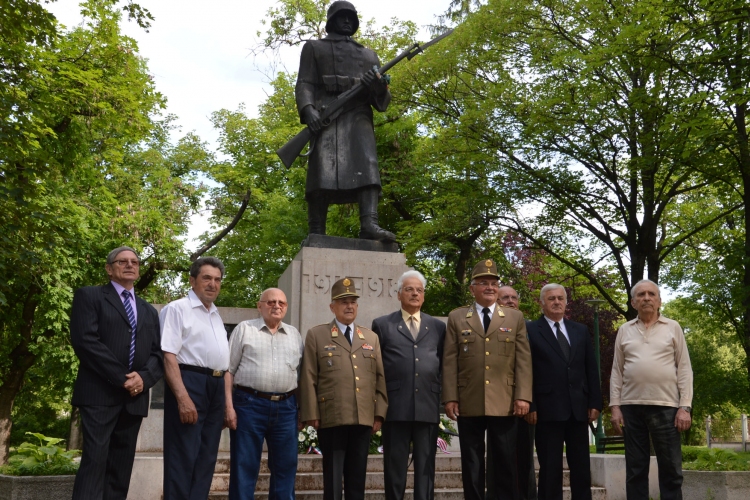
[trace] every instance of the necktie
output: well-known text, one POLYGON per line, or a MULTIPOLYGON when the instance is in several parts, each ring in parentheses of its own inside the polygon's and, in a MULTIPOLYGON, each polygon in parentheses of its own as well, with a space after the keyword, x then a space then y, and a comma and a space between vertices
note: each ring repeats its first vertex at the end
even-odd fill
POLYGON ((410 316, 409 319, 409 329, 414 340, 416 341, 417 337, 418 337, 419 331, 414 316, 410 316))
POLYGON ((121 294, 124 300, 124 306, 131 329, 131 336, 129 352, 129 361, 128 370, 132 370, 135 355, 136 337, 136 324, 135 315, 130 301, 131 297, 131 293, 127 290, 123 290, 122 294, 121 294))
POLYGON ((566 360, 569 360, 570 352, 570 346, 566 338, 562 332, 559 323, 555 321, 554 326, 556 330, 556 336, 559 344, 564 355, 566 360))
POLYGON ((486 307, 482 309, 483 316, 484 314, 483 320, 483 324, 485 333, 486 333, 489 327, 491 320, 491 315, 490 317, 491 312, 489 308, 487 307, 486 307))
POLYGON ((352 332, 350 327, 348 325, 345 331, 345 336, 349 343, 352 344, 352 332))

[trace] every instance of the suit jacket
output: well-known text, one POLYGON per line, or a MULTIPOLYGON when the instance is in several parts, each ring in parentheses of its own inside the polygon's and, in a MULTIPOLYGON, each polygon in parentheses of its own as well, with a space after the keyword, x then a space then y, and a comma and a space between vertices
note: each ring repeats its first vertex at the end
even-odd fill
POLYGON ((128 369, 131 329, 122 301, 112 284, 103 285, 80 288, 75 292, 70 321, 71 343, 80 362, 77 378, 75 382, 72 403, 76 406, 96 405, 101 406, 112 406, 125 404, 128 412, 133 415, 146 416, 148 412, 149 390, 163 375, 162 356, 158 315, 155 308, 136 295, 137 320, 135 357, 132 371, 138 372, 144 382, 144 391, 132 398, 123 387, 128 369))
POLYGON ((371 328, 379 336, 389 403, 387 417, 387 421, 416 421, 438 423, 441 409, 440 403, 442 360, 446 326, 443 322, 421 312, 420 328, 416 342, 403 319, 401 309, 391 314, 374 319, 371 328))
POLYGON ((310 329, 306 335, 300 380, 300 412, 302 421, 319 420, 322 428, 346 425, 373 425, 376 416, 385 418, 388 406, 388 402, 379 341, 377 335, 369 329, 355 324, 351 346, 334 321, 328 324, 319 325, 310 329))
POLYGON ((510 416, 513 412, 513 403, 516 399, 532 401, 532 369, 531 356, 523 314, 517 310, 497 305, 486 334, 480 317, 473 304, 455 309, 449 314, 443 358, 443 402, 458 401, 461 416, 510 416))
POLYGON ((570 339, 570 361, 566 360, 558 342, 546 319, 542 316, 539 320, 529 322, 528 331, 532 354, 534 379, 533 390, 534 400, 530 411, 538 411, 538 421, 567 421, 571 415, 578 421, 587 421, 589 408, 602 410, 602 398, 598 373, 591 339, 588 329, 585 325, 565 319, 564 324, 570 339))

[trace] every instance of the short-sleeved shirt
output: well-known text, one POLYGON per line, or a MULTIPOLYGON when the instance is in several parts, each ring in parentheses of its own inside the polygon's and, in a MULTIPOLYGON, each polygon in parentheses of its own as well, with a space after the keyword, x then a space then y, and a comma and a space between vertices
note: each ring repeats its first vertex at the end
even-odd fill
POLYGON ((161 330, 161 346, 163 351, 177 355, 177 363, 208 368, 214 370, 227 370, 229 363, 229 351, 227 335, 216 305, 212 304, 208 310, 194 292, 190 290, 187 297, 172 302, 163 308, 159 315, 161 330))
POLYGON ((295 327, 282 322, 274 335, 261 317, 240 322, 232 332, 229 343, 230 355, 229 370, 234 376, 234 384, 269 393, 285 393, 297 389, 300 363, 304 348, 301 335, 295 327))

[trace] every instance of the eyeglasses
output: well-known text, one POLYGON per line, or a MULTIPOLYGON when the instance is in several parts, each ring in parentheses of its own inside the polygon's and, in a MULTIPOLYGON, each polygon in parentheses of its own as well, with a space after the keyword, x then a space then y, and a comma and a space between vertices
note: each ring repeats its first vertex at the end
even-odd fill
POLYGON ((113 264, 117 264, 121 266, 126 266, 128 263, 134 267, 138 267, 139 265, 139 261, 137 260, 119 259, 121 260, 117 260, 113 261, 113 264))
POLYGON ((499 289, 500 287, 499 282, 495 281, 491 282, 483 281, 481 282, 475 283, 475 286, 479 286, 485 288, 490 288, 499 289))
POLYGON ((402 290, 407 293, 411 293, 415 292, 419 294, 423 294, 426 290, 423 288, 415 288, 410 286, 408 287, 404 287, 402 290))
POLYGON ((281 308, 283 308, 287 306, 287 302, 274 300, 270 300, 262 301, 262 300, 258 302, 266 303, 267 305, 271 307, 275 307, 277 305, 281 308))

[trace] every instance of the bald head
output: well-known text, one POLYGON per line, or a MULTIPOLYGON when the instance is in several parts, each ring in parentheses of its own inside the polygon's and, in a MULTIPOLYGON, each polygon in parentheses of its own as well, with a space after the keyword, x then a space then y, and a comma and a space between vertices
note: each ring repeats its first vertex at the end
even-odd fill
POLYGON ((287 302, 285 294, 281 289, 275 288, 270 288, 263 291, 257 305, 261 315, 268 327, 274 330, 279 326, 285 315, 287 310, 287 302))
POLYGON ((519 309, 519 303, 520 299, 518 293, 510 286, 503 286, 499 288, 497 304, 515 309, 519 309))

